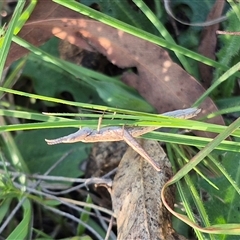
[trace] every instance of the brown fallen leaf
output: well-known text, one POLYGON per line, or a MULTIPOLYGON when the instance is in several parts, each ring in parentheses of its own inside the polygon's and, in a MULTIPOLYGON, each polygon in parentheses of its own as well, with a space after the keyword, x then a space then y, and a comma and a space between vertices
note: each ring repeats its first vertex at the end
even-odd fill
MULTIPOLYGON (((191 76, 178 65, 172 61, 167 52, 162 48, 156 45, 116 29, 95 21, 81 18, 75 19, 70 18, 50 19, 44 20, 38 15, 34 21, 30 20, 24 27, 22 31, 29 34, 27 35, 20 32, 20 36, 30 39, 29 35, 35 30, 43 34, 45 30, 48 37, 51 34, 87 50, 99 52, 106 56, 111 62, 121 68, 130 68, 135 67, 137 70, 137 75, 132 78, 133 74, 124 74, 123 81, 127 84, 133 87, 151 104, 161 113, 177 109, 190 107, 205 91, 203 87, 191 76)), ((200 117, 217 110, 217 108, 211 99, 207 98, 200 106, 202 110, 200 117)), ((224 125, 223 118, 219 116, 209 120, 209 122, 224 125)), ((201 133, 197 134, 199 135, 212 137, 216 135, 209 133, 201 133)), ((68 10, 61 16, 69 16, 68 10)), ((59 16, 55 8, 53 15, 59 16)), ((13 51, 11 48, 10 52, 11 58, 13 51)))
MULTIPOLYGON (((118 239, 165 239, 167 240, 186 239, 178 234, 171 228, 171 215, 164 206, 161 200, 160 194, 163 186, 171 177, 172 175, 171 165, 165 153, 158 143, 159 142, 148 140, 139 140, 139 142, 142 146, 149 154, 161 167, 162 171, 158 172, 147 162, 138 155, 130 146, 124 155, 119 165, 117 173, 114 178, 111 193, 113 208, 117 221, 118 235, 118 239)), ((169 188, 169 192, 165 194, 170 206, 173 206, 174 200, 174 190, 169 188)))
MULTIPOLYGON (((215 60, 215 54, 217 41, 217 37, 216 32, 219 28, 219 23, 213 25, 205 27, 202 32, 201 37, 200 45, 198 49, 198 52, 203 55, 211 59, 215 60)), ((213 77, 213 68, 200 62, 198 63, 199 71, 200 75, 203 82, 203 87, 208 88, 211 84, 213 77)), ((216 19, 222 15, 222 13, 225 3, 225 1, 216 1, 212 9, 207 18, 207 22, 211 20, 216 19)))
MULTIPOLYGON (((125 74, 123 81, 134 88, 150 103, 156 108, 159 113, 189 107, 205 92, 204 88, 191 76, 178 65, 172 61, 167 52, 163 49, 156 45, 121 31, 92 20, 78 19, 54 19, 45 21, 35 22, 28 25, 44 29, 47 31, 52 31, 53 34, 61 39, 66 40, 75 45, 82 47, 81 43, 84 39, 86 44, 91 48, 105 55, 112 63, 122 68, 127 68, 136 67, 138 73, 136 77, 132 78, 132 74, 125 74)), ((201 105, 202 111, 202 116, 217 110, 217 108, 211 99, 207 98, 201 105)), ((208 121, 223 125, 224 121, 221 117, 217 117, 208 121)), ((211 134, 202 134, 205 136, 214 136, 211 134)))

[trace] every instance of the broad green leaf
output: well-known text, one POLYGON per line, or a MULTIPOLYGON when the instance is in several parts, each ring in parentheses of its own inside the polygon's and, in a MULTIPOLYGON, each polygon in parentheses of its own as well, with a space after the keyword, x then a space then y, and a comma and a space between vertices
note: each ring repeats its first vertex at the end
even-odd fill
POLYGON ((26 131, 21 133, 16 136, 15 140, 24 159, 31 173, 44 174, 51 166, 68 152, 70 152, 62 162, 58 165, 54 169, 49 175, 61 176, 70 177, 78 177, 84 173, 80 169, 80 163, 87 158, 91 145, 91 144, 78 143, 72 144, 67 144, 52 146, 47 145, 44 139, 47 138, 51 139, 57 136, 68 134, 75 131, 75 129, 48 130, 46 129, 44 130, 40 130, 26 131))

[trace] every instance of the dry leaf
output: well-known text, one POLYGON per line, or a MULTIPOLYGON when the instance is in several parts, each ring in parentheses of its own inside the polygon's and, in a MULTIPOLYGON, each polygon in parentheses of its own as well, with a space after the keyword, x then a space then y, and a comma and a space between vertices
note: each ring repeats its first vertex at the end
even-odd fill
MULTIPOLYGON (((183 70, 183 69, 173 62, 166 51, 156 45, 95 21, 91 20, 77 19, 53 19, 47 21, 32 23, 34 26, 43 28, 53 32, 54 35, 64 40, 66 40, 82 48, 82 46, 79 40, 84 38, 92 49, 103 54, 114 64, 122 68, 136 67, 138 71, 138 75, 137 82, 129 82, 126 76, 124 80, 127 84, 132 86, 160 112, 165 112, 176 109, 186 108, 190 106, 204 91, 201 85, 192 77, 183 70)), ((213 103, 208 100, 207 105, 202 107, 206 111, 211 105, 213 108, 213 103)))
POLYGON ((126 151, 128 145, 124 141, 121 141, 117 142, 97 142, 93 144, 93 147, 91 151, 89 159, 88 159, 86 168, 85 175, 86 178, 95 177, 101 177, 118 166, 121 159, 123 155, 126 151))
MULTIPOLYGON (((200 45, 198 49, 198 52, 203 55, 211 59, 215 60, 215 54, 217 41, 217 37, 216 32, 219 28, 219 23, 213 25, 205 27, 202 32, 200 45)), ((199 65, 199 70, 201 78, 203 82, 203 87, 208 88, 211 84, 213 77, 213 68, 200 62, 199 61, 198 67, 199 65)), ((211 11, 208 16, 207 21, 210 21, 219 18, 222 14, 223 9, 225 4, 225 1, 216 1, 211 11)))
MULTIPOLYGON (((161 166, 162 171, 158 172, 145 160, 136 153, 130 146, 124 155, 119 165, 117 173, 113 181, 111 197, 112 196, 113 209, 117 219, 118 235, 118 239, 167 239, 165 240, 185 239, 185 238, 176 234, 171 226, 171 215, 164 206, 161 200, 160 194, 163 186, 170 178, 172 175, 171 165, 165 153, 158 143, 159 142, 148 140, 139 140, 142 146, 149 154, 161 166)), ((170 206, 173 206, 174 200, 174 190, 169 188, 169 192, 165 194, 170 206)))
MULTIPOLYGON (((89 48, 101 53, 107 57, 111 62, 119 67, 124 68, 136 67, 138 74, 134 81, 125 74, 123 81, 138 90, 139 93, 161 113, 177 109, 190 107, 205 91, 203 87, 191 76, 178 65, 172 61, 167 52, 163 49, 156 45, 121 31, 92 20, 78 19, 55 19, 35 23, 31 23, 35 26, 50 31, 52 31, 54 35, 60 38, 78 46, 83 47, 82 43, 83 39, 87 45, 88 42, 89 48)), ((200 107, 202 108, 202 116, 206 114, 218 110, 210 98, 207 98, 200 107)), ((222 117, 217 117, 209 121, 219 124, 224 124, 222 117)))
MULTIPOLYGON (((29 21, 22 31, 26 33, 29 28, 29 35, 20 33, 20 36, 26 36, 31 40, 30 36, 33 31, 38 31, 42 34, 45 30, 48 37, 50 32, 54 35, 75 45, 88 50, 99 52, 106 56, 112 63, 122 68, 128 68, 135 67, 137 70, 137 77, 132 77, 133 75, 126 74, 123 78, 124 82, 138 90, 141 95, 161 113, 177 109, 190 107, 205 91, 203 87, 191 76, 178 65, 171 60, 167 51, 154 44, 98 22, 81 18, 75 19, 68 18, 41 20, 38 14, 37 19, 29 21)), ((201 105, 202 111, 199 118, 218 109, 211 99, 207 98, 201 105)), ((209 122, 224 125, 223 118, 219 116, 209 120, 209 122)), ((216 135, 201 132, 197 135, 208 136, 212 137, 216 135)), ((66 10, 62 16, 69 17, 69 10, 66 10)), ((55 8, 54 12, 56 16, 59 16, 55 8)), ((36 35, 36 41, 39 39, 36 35)), ((12 57, 12 50, 10 58, 12 57)))

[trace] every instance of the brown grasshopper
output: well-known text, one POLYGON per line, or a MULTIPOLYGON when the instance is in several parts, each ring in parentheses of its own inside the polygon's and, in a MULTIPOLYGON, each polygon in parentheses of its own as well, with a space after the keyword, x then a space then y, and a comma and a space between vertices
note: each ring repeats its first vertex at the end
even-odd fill
MULTIPOLYGON (((92 128, 85 127, 72 134, 62 137, 55 139, 50 140, 46 139, 47 144, 52 145, 62 143, 86 142, 90 143, 93 142, 116 141, 120 141, 123 140, 127 143, 137 152, 153 166, 157 171, 161 170, 157 164, 148 154, 134 138, 138 137, 144 134, 160 128, 159 126, 135 127, 127 127, 112 126, 108 127, 105 127, 98 130, 90 129, 92 128)), ((164 116, 185 119, 191 118, 197 115, 201 110, 196 108, 188 108, 186 109, 178 110, 165 113, 161 114, 164 116)))

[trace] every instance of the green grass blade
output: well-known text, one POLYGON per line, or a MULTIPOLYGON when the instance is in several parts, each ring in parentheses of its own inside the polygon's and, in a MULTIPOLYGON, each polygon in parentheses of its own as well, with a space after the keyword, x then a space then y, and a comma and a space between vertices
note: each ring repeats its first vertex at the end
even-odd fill
MULTIPOLYGON (((90 218, 90 215, 89 214, 91 210, 91 207, 87 206, 86 207, 85 205, 84 210, 86 210, 86 212, 82 212, 81 215, 80 220, 87 224, 90 218)), ((80 236, 82 236, 83 235, 85 231, 85 227, 82 225, 78 225, 77 231, 77 235, 80 236)), ((93 203, 91 198, 89 194, 87 196, 86 203, 90 203, 91 204, 93 203)))
MULTIPOLYGON (((161 23, 157 17, 145 3, 141 0, 133 0, 133 1, 141 10, 152 23, 156 28, 160 34, 164 37, 165 40, 174 44, 176 44, 174 40, 162 23, 161 23)), ((187 72, 188 72, 192 75, 194 75, 193 69, 192 66, 190 66, 187 60, 183 55, 178 53, 178 51, 174 51, 179 60, 187 72)))
MULTIPOLYGON (((212 139, 200 137, 184 135, 175 134, 171 133, 157 132, 151 132, 153 133, 148 133, 142 136, 143 138, 155 140, 163 142, 167 142, 177 144, 182 144, 190 146, 201 147, 201 148, 206 146, 206 145, 212 141, 212 139)), ((232 141, 228 141, 224 140, 215 148, 219 150, 226 151, 239 152, 240 147, 240 143, 232 141)))
POLYGON ((239 118, 228 127, 216 137, 216 138, 206 145, 206 147, 201 150, 194 158, 180 170, 176 173, 172 179, 171 183, 174 183, 179 180, 185 175, 189 172, 209 154, 225 139, 230 136, 232 132, 233 132, 238 128, 240 127, 240 118, 239 118))
MULTIPOLYGON (((90 120, 78 120, 62 118, 52 116, 48 116, 37 113, 32 113, 20 111, 7 110, 1 109, 0 111, 0 115, 5 116, 27 119, 39 121, 43 121, 43 123, 15 124, 17 125, 6 125, 0 126, 0 131, 11 131, 24 130, 37 129, 52 128, 73 127, 88 126, 96 128, 98 123, 98 118, 102 116, 101 114, 82 114, 83 117, 90 117, 94 119, 90 120)), ((193 146, 199 147, 203 147, 211 141, 211 139, 207 138, 192 136, 175 134, 171 133, 161 132, 154 132, 143 135, 143 138, 166 142, 175 143, 193 146)), ((119 120, 112 120, 111 118, 117 116, 113 115, 105 116, 110 118, 110 120, 103 120, 102 124, 103 126, 114 125, 140 125, 135 121, 141 116, 127 116, 130 118, 127 120, 123 120, 120 114, 119 116, 119 120)), ((216 149, 227 151, 239 152, 240 143, 232 141, 223 141, 216 149)), ((164 125, 170 127, 174 127, 175 124, 170 121, 179 121, 176 119, 166 119, 159 124, 164 125)), ((193 125, 185 124, 191 120, 185 120, 184 126, 182 127, 187 128, 193 125)), ((218 133, 222 132, 227 127, 219 126, 218 133)), ((206 125, 204 123, 199 123, 195 121, 190 121, 196 124, 206 125)), ((181 124, 178 124, 177 128, 181 127, 181 124)), ((195 129, 199 129, 198 125, 195 129)), ((237 132, 239 135, 239 130, 237 132)), ((150 117, 150 121, 152 120, 150 117)))
POLYGON ((21 29, 26 22, 29 18, 35 7, 37 3, 37 0, 31 0, 28 6, 23 12, 19 18, 16 26, 14 30, 14 33, 15 35, 18 34, 21 29))
POLYGON ((167 187, 175 183, 185 176, 187 174, 199 163, 207 156, 225 139, 235 130, 240 127, 240 119, 237 119, 236 121, 231 124, 228 128, 221 133, 194 157, 193 157, 189 163, 188 163, 171 178, 163 188, 161 193, 162 199, 163 197, 164 204, 174 215, 189 225, 202 231, 203 232, 213 234, 221 234, 240 235, 239 224, 223 224, 211 225, 213 226, 203 228, 197 225, 184 215, 180 214, 178 214, 171 209, 166 203, 164 196, 164 192, 166 188, 167 187))
POLYGON ((2 76, 5 62, 10 48, 11 43, 15 28, 17 26, 19 18, 22 12, 25 2, 24 0, 18 2, 14 12, 11 20, 8 26, 8 28, 5 35, 2 38, 0 42, 1 45, 0 46, 1 51, 0 52, 0 60, 1 58, 0 65, 0 76, 2 76))
POLYGON ((239 71, 240 66, 240 62, 239 62, 236 64, 228 70, 216 81, 207 89, 204 93, 193 105, 194 106, 199 106, 204 99, 215 89, 216 89, 216 87, 225 81, 228 80, 229 77, 233 75, 237 72, 239 71))
MULTIPOLYGON (((17 81, 22 70, 24 65, 25 65, 26 59, 27 58, 22 58, 24 59, 21 59, 13 70, 5 80, 2 86, 2 87, 7 88, 12 88, 13 86, 16 82, 17 81)), ((0 94, 0 100, 3 96, 4 94, 2 91, 0 94)))
POLYGON ((19 224, 17 225, 8 237, 7 240, 18 239, 27 239, 27 235, 28 236, 31 229, 31 224, 32 208, 31 203, 29 199, 25 199, 25 200, 23 203, 23 217, 19 224))
POLYGON ((33 52, 38 58, 46 62, 50 62, 51 63, 74 76, 74 77, 79 78, 88 85, 95 89, 100 97, 111 106, 117 106, 119 107, 128 105, 129 109, 135 109, 136 106, 138 106, 139 110, 146 112, 154 112, 154 108, 141 97, 137 95, 135 90, 134 90, 120 81, 102 74, 80 66, 71 63, 60 59, 53 56, 41 50, 30 44, 24 40, 14 35, 13 41, 22 46, 33 52))
MULTIPOLYGON (((217 166, 220 171, 225 177, 233 187, 240 196, 240 188, 237 184, 236 182, 232 177, 226 170, 222 164, 220 163, 219 159, 215 159, 210 153, 209 158, 216 166, 217 166)), ((238 150, 237 152, 239 152, 238 150)))
MULTIPOLYGON (((167 41, 161 38, 140 29, 138 29, 128 24, 122 22, 118 20, 104 14, 100 12, 85 6, 85 5, 78 3, 74 1, 56 0, 52 0, 55 2, 61 5, 78 12, 89 17, 97 20, 108 25, 124 31, 138 37, 161 46, 178 53, 196 60, 205 64, 216 68, 220 68, 223 70, 228 70, 229 68, 228 67, 217 62, 213 60, 203 56, 190 50, 180 46, 167 41)), ((240 73, 236 73, 236 76, 240 76, 240 73)))

